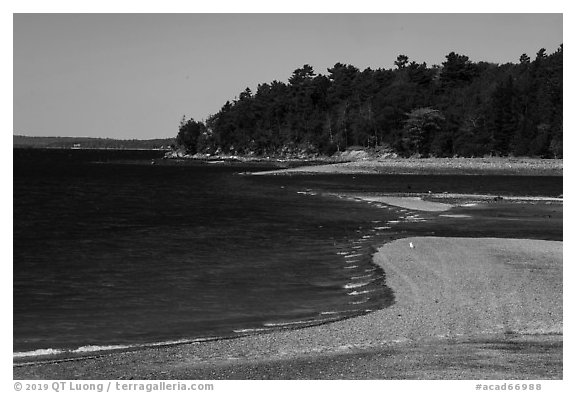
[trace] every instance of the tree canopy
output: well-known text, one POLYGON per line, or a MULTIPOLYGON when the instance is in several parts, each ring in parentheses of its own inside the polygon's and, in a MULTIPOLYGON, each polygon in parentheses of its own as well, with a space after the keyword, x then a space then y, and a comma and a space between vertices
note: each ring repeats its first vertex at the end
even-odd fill
POLYGON ((394 62, 395 69, 366 69, 362 71, 352 65, 339 63, 328 69, 326 75, 316 73, 311 65, 306 64, 294 71, 287 82, 274 81, 260 84, 254 92, 247 88, 236 99, 226 102, 219 112, 209 117, 205 123, 182 119, 177 139, 189 152, 247 154, 270 156, 290 154, 295 151, 328 155, 351 146, 375 147, 386 146, 405 156, 462 156, 507 155, 550 157, 562 157, 562 139, 563 49, 562 44, 553 54, 547 54, 543 48, 537 52, 533 60, 524 52, 517 63, 497 64, 471 61, 466 55, 450 52, 439 67, 411 61, 406 55, 399 55, 394 62))
POLYGON ((194 154, 198 152, 198 148, 201 143, 201 137, 205 134, 206 130, 205 125, 201 122, 197 122, 192 119, 187 120, 184 116, 181 120, 179 130, 176 139, 177 144, 184 147, 187 153, 194 154))

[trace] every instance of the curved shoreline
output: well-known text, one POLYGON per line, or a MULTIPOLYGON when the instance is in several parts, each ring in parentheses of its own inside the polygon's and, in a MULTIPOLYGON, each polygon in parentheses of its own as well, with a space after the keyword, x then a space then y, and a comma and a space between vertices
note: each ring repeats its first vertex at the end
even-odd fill
POLYGON ((396 303, 391 307, 362 316, 318 326, 224 340, 112 354, 60 364, 46 364, 14 368, 14 378, 31 378, 166 379, 242 379, 293 378, 343 378, 335 374, 339 364, 346 369, 346 378, 437 378, 490 379, 495 365, 510 361, 505 349, 494 350, 493 342, 527 348, 526 358, 517 354, 515 359, 523 364, 518 370, 509 370, 503 378, 526 378, 541 379, 562 377, 562 242, 536 240, 415 237, 397 240, 382 246, 373 258, 386 272, 387 285, 396 293, 396 303), (453 370, 421 369, 418 374, 408 370, 417 358, 428 359, 429 355, 439 357, 445 362, 460 358, 458 374, 453 370), (302 361, 308 364, 306 371, 290 375, 302 361), (547 360, 549 366, 544 368, 534 358, 547 360), (374 368, 375 356, 382 366, 374 368), (442 358, 442 347, 450 357, 442 358), (534 348, 545 348, 534 355, 534 348), (477 352, 468 353, 472 346, 477 352))

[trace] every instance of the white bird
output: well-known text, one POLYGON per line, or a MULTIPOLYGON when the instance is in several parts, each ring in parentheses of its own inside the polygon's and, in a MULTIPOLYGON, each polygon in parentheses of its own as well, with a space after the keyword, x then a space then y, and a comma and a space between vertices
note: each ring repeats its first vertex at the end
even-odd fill
POLYGON ((414 248, 414 246, 412 242, 409 243, 410 248, 414 248))

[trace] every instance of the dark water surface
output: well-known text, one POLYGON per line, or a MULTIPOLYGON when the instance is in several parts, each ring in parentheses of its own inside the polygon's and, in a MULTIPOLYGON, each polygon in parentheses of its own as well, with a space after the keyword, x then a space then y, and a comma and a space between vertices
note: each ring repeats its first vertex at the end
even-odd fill
MULTIPOLYGON (((112 346, 130 346, 234 335, 326 322, 390 305, 394 301, 382 271, 370 262, 374 246, 395 238, 415 234, 478 234, 477 226, 456 230, 451 220, 431 214, 413 214, 401 209, 324 196, 323 192, 405 192, 408 184, 414 192, 425 189, 465 192, 470 189, 502 194, 556 195, 562 193, 562 178, 540 178, 492 177, 488 180, 470 176, 380 176, 250 177, 237 174, 255 168, 245 164, 150 165, 150 160, 163 154, 159 152, 116 152, 14 149, 14 351, 20 355, 88 352, 112 346)), ((478 211, 478 217, 488 217, 482 232, 490 236, 490 213, 478 211)))
POLYGON ((517 176, 495 175, 407 175, 347 174, 300 174, 289 176, 262 176, 260 183, 292 185, 296 186, 335 192, 391 193, 426 193, 430 191, 434 193, 451 193, 474 194, 480 195, 485 194, 507 196, 513 196, 517 195, 526 196, 556 197, 563 193, 562 177, 556 176, 517 176))
MULTIPOLYGON (((390 291, 383 284, 382 272, 370 263, 370 241, 378 238, 373 221, 390 219, 395 213, 374 210, 370 206, 287 191, 278 186, 255 184, 236 174, 253 168, 235 165, 153 166, 145 159, 138 165, 106 163, 106 153, 69 151, 15 150, 14 167, 14 352, 27 352, 42 349, 90 351, 102 346, 146 344, 210 336, 220 336, 322 322, 386 306, 393 300, 390 291)), ((137 158, 146 159, 144 152, 137 152, 137 158)))

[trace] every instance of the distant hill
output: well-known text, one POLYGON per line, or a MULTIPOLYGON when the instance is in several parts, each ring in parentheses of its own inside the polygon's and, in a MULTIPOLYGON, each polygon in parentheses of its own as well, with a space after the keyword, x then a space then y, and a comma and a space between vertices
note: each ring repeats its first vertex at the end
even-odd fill
POLYGON ((13 148, 60 148, 65 149, 76 148, 99 149, 170 149, 171 145, 175 144, 175 138, 140 140, 133 139, 127 140, 104 138, 74 137, 34 137, 18 135, 13 135, 13 148))

